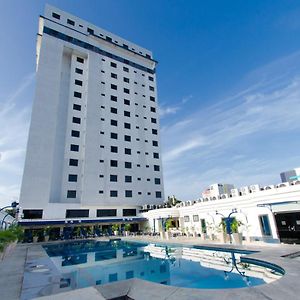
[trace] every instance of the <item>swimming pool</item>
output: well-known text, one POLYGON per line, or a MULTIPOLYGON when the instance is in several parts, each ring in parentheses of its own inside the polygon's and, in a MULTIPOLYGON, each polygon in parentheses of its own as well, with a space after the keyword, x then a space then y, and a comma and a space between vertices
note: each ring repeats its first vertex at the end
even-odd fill
POLYGON ((73 289, 109 283, 132 278, 138 278, 166 285, 189 288, 210 289, 240 288, 268 283, 278 279, 284 274, 284 270, 267 262, 255 261, 244 257, 250 251, 233 250, 209 247, 178 245, 170 245, 122 241, 101 241, 89 240, 47 245, 44 248, 57 269, 61 277, 60 283, 62 287, 69 287, 73 289))

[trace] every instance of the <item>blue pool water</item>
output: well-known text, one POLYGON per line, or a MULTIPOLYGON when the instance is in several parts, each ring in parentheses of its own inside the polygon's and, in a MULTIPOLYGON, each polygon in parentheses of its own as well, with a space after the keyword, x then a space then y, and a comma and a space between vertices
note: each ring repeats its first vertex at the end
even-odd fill
POLYGON ((214 289, 239 288, 258 285, 270 282, 277 279, 282 275, 279 271, 268 266, 259 266, 243 261, 242 257, 250 252, 208 248, 178 245, 174 246, 158 244, 130 242, 126 241, 98 241, 90 240, 48 245, 44 248, 61 275, 63 284, 75 288, 80 288, 133 278, 138 278, 162 284, 190 288, 214 289))

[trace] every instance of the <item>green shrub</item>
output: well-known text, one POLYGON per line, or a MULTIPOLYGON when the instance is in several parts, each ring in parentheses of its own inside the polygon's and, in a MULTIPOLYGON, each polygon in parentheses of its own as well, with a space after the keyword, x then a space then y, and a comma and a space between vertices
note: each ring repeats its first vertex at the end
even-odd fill
POLYGON ((0 231, 0 252, 2 252, 5 246, 10 243, 16 241, 22 240, 23 238, 23 229, 18 226, 11 226, 9 229, 0 231))

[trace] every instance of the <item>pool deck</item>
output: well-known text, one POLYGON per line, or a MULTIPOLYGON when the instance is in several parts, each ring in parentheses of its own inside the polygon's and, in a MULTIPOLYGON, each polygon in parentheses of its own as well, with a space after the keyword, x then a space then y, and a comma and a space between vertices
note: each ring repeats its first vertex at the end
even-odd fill
POLYGON ((158 238, 150 238, 128 237, 123 240, 142 241, 161 243, 177 243, 189 245, 198 245, 211 247, 249 250, 260 251, 246 256, 254 259, 266 261, 282 267, 285 271, 285 275, 271 283, 252 287, 233 289, 214 290, 204 289, 193 289, 162 285, 138 279, 131 279, 103 285, 74 290, 69 287, 62 287, 62 282, 56 268, 49 259, 42 245, 47 243, 29 244, 18 244, 15 248, 0 264, 0 278, 1 300, 30 299, 78 299, 82 300, 86 299, 90 300, 99 299, 134 299, 138 300, 159 299, 178 299, 182 300, 189 299, 202 299, 209 300, 218 299, 223 300, 242 299, 269 300, 296 299, 300 294, 300 286, 299 282, 300 274, 300 257, 292 258, 287 256, 294 253, 300 252, 300 245, 266 244, 252 244, 240 246, 234 245, 211 243, 206 243, 196 238, 186 238, 180 239, 162 240, 158 238), (54 291, 55 294, 48 296, 50 291, 54 291))

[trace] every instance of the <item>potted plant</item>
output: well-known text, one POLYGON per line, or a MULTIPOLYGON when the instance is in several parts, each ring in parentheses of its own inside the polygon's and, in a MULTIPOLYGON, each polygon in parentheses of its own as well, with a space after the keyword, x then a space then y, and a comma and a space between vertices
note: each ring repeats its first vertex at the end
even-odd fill
POLYGON ((242 226, 242 222, 239 221, 235 219, 234 218, 231 224, 232 236, 234 244, 236 244, 241 245, 242 243, 242 233, 239 232, 238 229, 241 224, 242 226))
POLYGON ((117 236, 119 233, 119 225, 118 224, 114 224, 112 225, 112 229, 113 231, 115 236, 117 236))
POLYGON ((173 225, 173 221, 172 218, 170 218, 166 220, 165 227, 165 231, 166 229, 165 235, 166 239, 169 239, 171 235, 170 229, 174 227, 173 225))
POLYGON ((128 223, 124 225, 125 236, 128 236, 131 228, 131 224, 128 224, 128 223))
POLYGON ((51 230, 51 227, 49 226, 47 226, 44 231, 44 239, 46 243, 47 241, 48 243, 50 234, 51 230))
POLYGON ((39 236, 39 230, 33 230, 33 242, 36 243, 37 243, 39 236))
POLYGON ((218 230, 218 238, 221 243, 226 243, 227 239, 226 227, 225 222, 224 220, 220 222, 218 230))

